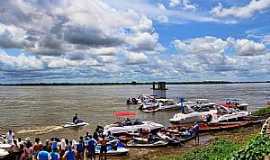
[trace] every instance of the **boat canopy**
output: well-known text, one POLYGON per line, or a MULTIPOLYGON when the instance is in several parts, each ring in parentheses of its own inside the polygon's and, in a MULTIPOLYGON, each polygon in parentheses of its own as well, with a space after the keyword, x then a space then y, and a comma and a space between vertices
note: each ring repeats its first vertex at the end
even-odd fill
POLYGON ((135 117, 136 116, 136 112, 124 111, 120 111, 118 112, 114 112, 113 115, 119 118, 131 117, 135 117))
POLYGON ((224 101, 228 101, 235 102, 241 101, 241 99, 239 98, 224 98, 224 101))

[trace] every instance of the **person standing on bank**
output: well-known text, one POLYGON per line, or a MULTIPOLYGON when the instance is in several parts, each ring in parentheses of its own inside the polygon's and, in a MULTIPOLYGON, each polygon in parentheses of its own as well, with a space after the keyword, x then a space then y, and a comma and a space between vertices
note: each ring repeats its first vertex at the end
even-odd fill
POLYGON ((6 136, 7 136, 8 145, 9 144, 11 144, 12 146, 15 135, 14 133, 10 128, 9 131, 8 131, 6 136))
POLYGON ((100 141, 98 142, 102 145, 101 146, 99 157, 99 160, 100 160, 104 158, 106 160, 107 158, 107 154, 106 156, 107 152, 107 144, 108 140, 106 139, 105 135, 102 135, 102 137, 100 141))

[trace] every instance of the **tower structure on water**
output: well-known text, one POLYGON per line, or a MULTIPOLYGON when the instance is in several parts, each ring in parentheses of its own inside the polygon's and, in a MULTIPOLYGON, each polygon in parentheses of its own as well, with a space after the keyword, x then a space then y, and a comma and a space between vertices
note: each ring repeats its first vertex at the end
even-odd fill
POLYGON ((168 89, 166 87, 166 82, 153 82, 153 88, 152 86, 153 91, 153 95, 157 97, 158 98, 166 98, 166 93, 168 89))

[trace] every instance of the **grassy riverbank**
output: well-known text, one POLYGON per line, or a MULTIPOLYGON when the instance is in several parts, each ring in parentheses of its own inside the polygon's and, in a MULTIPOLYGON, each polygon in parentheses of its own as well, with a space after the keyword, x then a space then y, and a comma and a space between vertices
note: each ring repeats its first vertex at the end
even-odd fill
MULTIPOLYGON (((261 159, 263 155, 266 155, 270 153, 270 138, 268 137, 262 136, 258 134, 261 127, 258 128, 250 132, 248 128, 242 128, 237 130, 237 133, 231 133, 231 135, 225 135, 227 136, 222 135, 218 136, 210 143, 204 146, 194 148, 181 154, 171 155, 166 155, 159 158, 159 160, 203 160, 207 159, 212 160, 240 159, 248 159, 257 158, 261 159)), ((252 113, 253 116, 257 116, 268 117, 270 114, 270 105, 260 109, 252 113)))
POLYGON ((181 155, 169 156, 164 156, 159 160, 215 160, 238 160, 257 159, 259 160, 265 158, 263 157, 270 154, 270 137, 264 135, 256 134, 254 135, 250 135, 246 137, 243 139, 241 139, 245 141, 238 141, 230 139, 231 140, 221 138, 216 140, 212 143, 205 147, 201 148, 197 148, 181 155))
POLYGON ((254 116, 263 116, 270 115, 270 105, 269 105, 267 106, 266 106, 257 110, 251 114, 254 116))
POLYGON ((247 135, 243 135, 242 137, 238 135, 229 137, 225 136, 221 136, 221 138, 217 138, 212 142, 209 144, 205 146, 199 147, 186 152, 185 153, 181 155, 165 156, 161 157, 160 160, 206 160, 223 160, 230 159, 233 155, 233 154, 247 144, 252 138, 256 137, 255 133, 247 135))
POLYGON ((213 160, 220 159, 221 156, 223 160, 229 158, 231 153, 240 148, 241 144, 235 143, 229 140, 221 139, 219 139, 217 140, 211 144, 203 148, 197 148, 180 156, 166 156, 161 158, 160 160, 207 160, 213 160))

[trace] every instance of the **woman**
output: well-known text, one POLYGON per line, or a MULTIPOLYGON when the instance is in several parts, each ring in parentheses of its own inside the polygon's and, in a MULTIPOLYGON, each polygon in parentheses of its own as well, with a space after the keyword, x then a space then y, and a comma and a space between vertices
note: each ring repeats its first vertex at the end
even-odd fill
POLYGON ((35 144, 33 146, 33 152, 32 159, 35 160, 37 159, 37 156, 39 152, 43 147, 44 146, 40 143, 40 139, 39 138, 35 138, 35 144))
POLYGON ((10 149, 11 154, 9 155, 11 155, 13 160, 19 160, 20 156, 21 155, 19 146, 17 142, 17 140, 13 140, 13 144, 10 149))
POLYGON ((32 148, 32 144, 29 138, 26 138, 26 142, 24 146, 22 156, 21 154, 20 160, 31 160, 32 158, 33 152, 32 148))
POLYGON ((59 151, 60 149, 60 156, 62 159, 63 160, 63 158, 62 158, 64 155, 67 148, 67 146, 66 139, 62 138, 61 141, 59 151))

